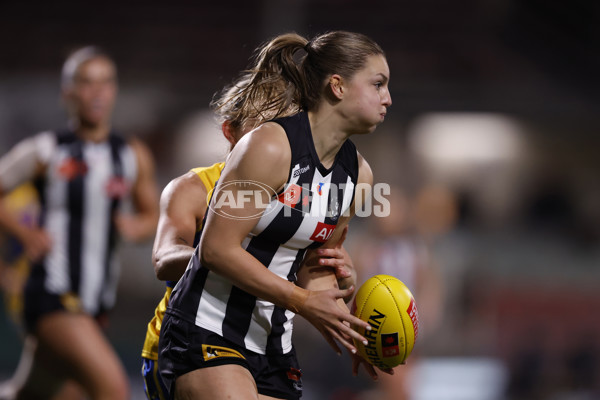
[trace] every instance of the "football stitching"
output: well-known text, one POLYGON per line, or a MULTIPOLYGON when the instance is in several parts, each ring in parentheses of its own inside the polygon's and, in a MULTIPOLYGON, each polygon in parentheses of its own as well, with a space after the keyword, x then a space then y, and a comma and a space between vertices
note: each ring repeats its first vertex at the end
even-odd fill
POLYGON ((380 280, 368 293, 365 298, 362 305, 361 304, 360 316, 357 318, 362 319, 364 308, 365 305, 368 301, 370 297, 373 292, 378 286, 382 284, 382 283, 380 280))
POLYGON ((394 301, 394 306, 396 307, 402 326, 404 336, 405 348, 403 359, 403 361, 405 361, 407 357, 408 347, 408 339, 403 317, 396 298, 391 290, 385 283, 386 282, 395 280, 396 278, 393 279, 387 278, 386 279, 382 281, 380 279, 380 281, 389 293, 394 301))

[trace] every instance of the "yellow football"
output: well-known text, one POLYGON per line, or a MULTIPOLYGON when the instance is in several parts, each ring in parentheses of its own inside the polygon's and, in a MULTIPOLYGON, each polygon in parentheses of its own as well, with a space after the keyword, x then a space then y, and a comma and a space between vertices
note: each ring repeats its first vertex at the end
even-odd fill
POLYGON ((377 275, 370 278, 361 286, 356 294, 352 307, 352 311, 355 316, 369 323, 372 329, 370 331, 355 327, 359 333, 367 339, 368 345, 355 341, 358 352, 363 358, 373 365, 382 369, 391 368, 404 363, 411 353, 418 335, 418 315, 416 303, 411 293, 402 281, 392 276, 386 275, 377 275))

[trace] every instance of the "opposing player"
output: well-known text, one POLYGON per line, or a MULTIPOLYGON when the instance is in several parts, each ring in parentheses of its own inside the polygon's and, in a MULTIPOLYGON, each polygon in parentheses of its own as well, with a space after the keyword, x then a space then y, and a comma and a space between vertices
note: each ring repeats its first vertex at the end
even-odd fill
MULTIPOLYGON (((153 258, 156 274, 159 279, 167 281, 165 294, 155 311, 155 315, 149 323, 142 352, 142 374, 144 378, 146 396, 150 400, 159 400, 168 398, 168 394, 157 368, 159 336, 164 313, 168 304, 172 288, 183 274, 198 242, 200 230, 208 204, 208 200, 224 166, 224 162, 203 168, 196 168, 185 174, 172 180, 165 188, 161 196, 161 212, 153 252, 153 258)), ((229 101, 248 85, 250 76, 245 74, 220 94, 211 104, 220 121, 223 134, 230 143, 232 148, 243 135, 258 125, 257 118, 248 118, 249 110, 256 108, 257 104, 251 107, 247 98, 238 98, 236 102, 229 101)), ((356 279, 354 267, 347 253, 341 244, 342 240, 336 247, 325 250, 321 256, 321 265, 335 268, 340 287, 347 288, 354 284, 356 279)))
POLYGON ((172 397, 177 399, 264 398, 295 399, 301 396, 301 374, 291 340, 293 315, 298 313, 314 325, 338 353, 337 340, 352 352, 357 352, 350 338, 365 341, 349 324, 369 330, 370 325, 351 315, 340 299, 352 293, 353 289, 339 290, 334 273, 311 263, 320 246, 331 247, 339 241, 349 220, 352 205, 360 207, 364 199, 355 186, 372 183, 372 174, 368 165, 348 139, 353 134, 368 134, 383 120, 391 100, 388 89, 389 69, 381 47, 363 35, 338 31, 321 35, 309 41, 295 34, 280 35, 262 47, 251 70, 254 76, 243 94, 252 97, 273 88, 269 100, 259 111, 287 109, 295 103, 304 111, 265 123, 243 137, 232 151, 213 195, 199 244, 186 271, 174 289, 161 329, 159 349, 159 368, 172 397), (241 206, 227 199, 243 199, 249 192, 257 197, 241 206), (307 52, 297 64, 296 53, 301 50, 307 52), (299 270, 302 259, 308 262, 299 270))
POLYGON ((30 228, 18 222, 5 209, 0 207, 0 225, 22 243, 33 264, 25 289, 24 316, 29 338, 35 338, 33 365, 22 387, 17 388, 19 398, 50 398, 59 391, 65 380, 75 381, 91 399, 129 399, 129 386, 123 366, 102 331, 101 321, 115 302, 118 265, 114 250, 119 237, 134 241, 146 240, 155 232, 158 216, 158 193, 154 175, 154 162, 148 148, 137 140, 126 141, 114 133, 111 124, 111 117, 117 94, 116 66, 107 54, 94 47, 86 47, 75 52, 65 62, 62 72, 62 94, 70 116, 69 127, 63 130, 43 132, 18 144, 0 160, 0 193, 6 193, 23 182, 33 181, 37 183, 42 204, 42 217, 36 227, 30 228), (123 206, 133 202, 134 214, 125 213, 123 206))

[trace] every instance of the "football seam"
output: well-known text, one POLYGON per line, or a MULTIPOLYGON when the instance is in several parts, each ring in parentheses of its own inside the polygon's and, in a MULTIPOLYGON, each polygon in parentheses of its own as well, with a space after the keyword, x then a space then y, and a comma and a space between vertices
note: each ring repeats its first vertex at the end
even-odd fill
POLYGON ((404 339, 405 343, 404 344, 404 354, 403 358, 405 361, 407 357, 408 347, 408 339, 404 320, 395 295, 394 294, 387 285, 383 284, 388 281, 393 281, 393 279, 386 279, 382 281, 380 279, 380 281, 386 289, 393 299, 394 305, 396 308, 401 321, 404 339))
POLYGON ((370 297, 373 292, 378 286, 382 284, 382 283, 380 280, 368 293, 365 297, 365 298, 362 305, 361 306, 360 314, 357 318, 362 319, 365 304, 367 303, 370 297))

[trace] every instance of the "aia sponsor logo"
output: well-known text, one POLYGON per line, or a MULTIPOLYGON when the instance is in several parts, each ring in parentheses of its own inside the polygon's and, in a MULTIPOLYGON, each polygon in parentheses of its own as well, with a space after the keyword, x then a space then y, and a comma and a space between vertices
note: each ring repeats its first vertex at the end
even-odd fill
POLYGON ((66 180, 71 181, 76 178, 80 176, 85 176, 88 171, 88 166, 84 161, 69 157, 62 162, 58 167, 58 174, 66 180))
POLYGON ((333 233, 337 225, 326 224, 321 222, 318 222, 316 227, 313 233, 310 238, 310 240, 323 243, 329 239, 333 233))

